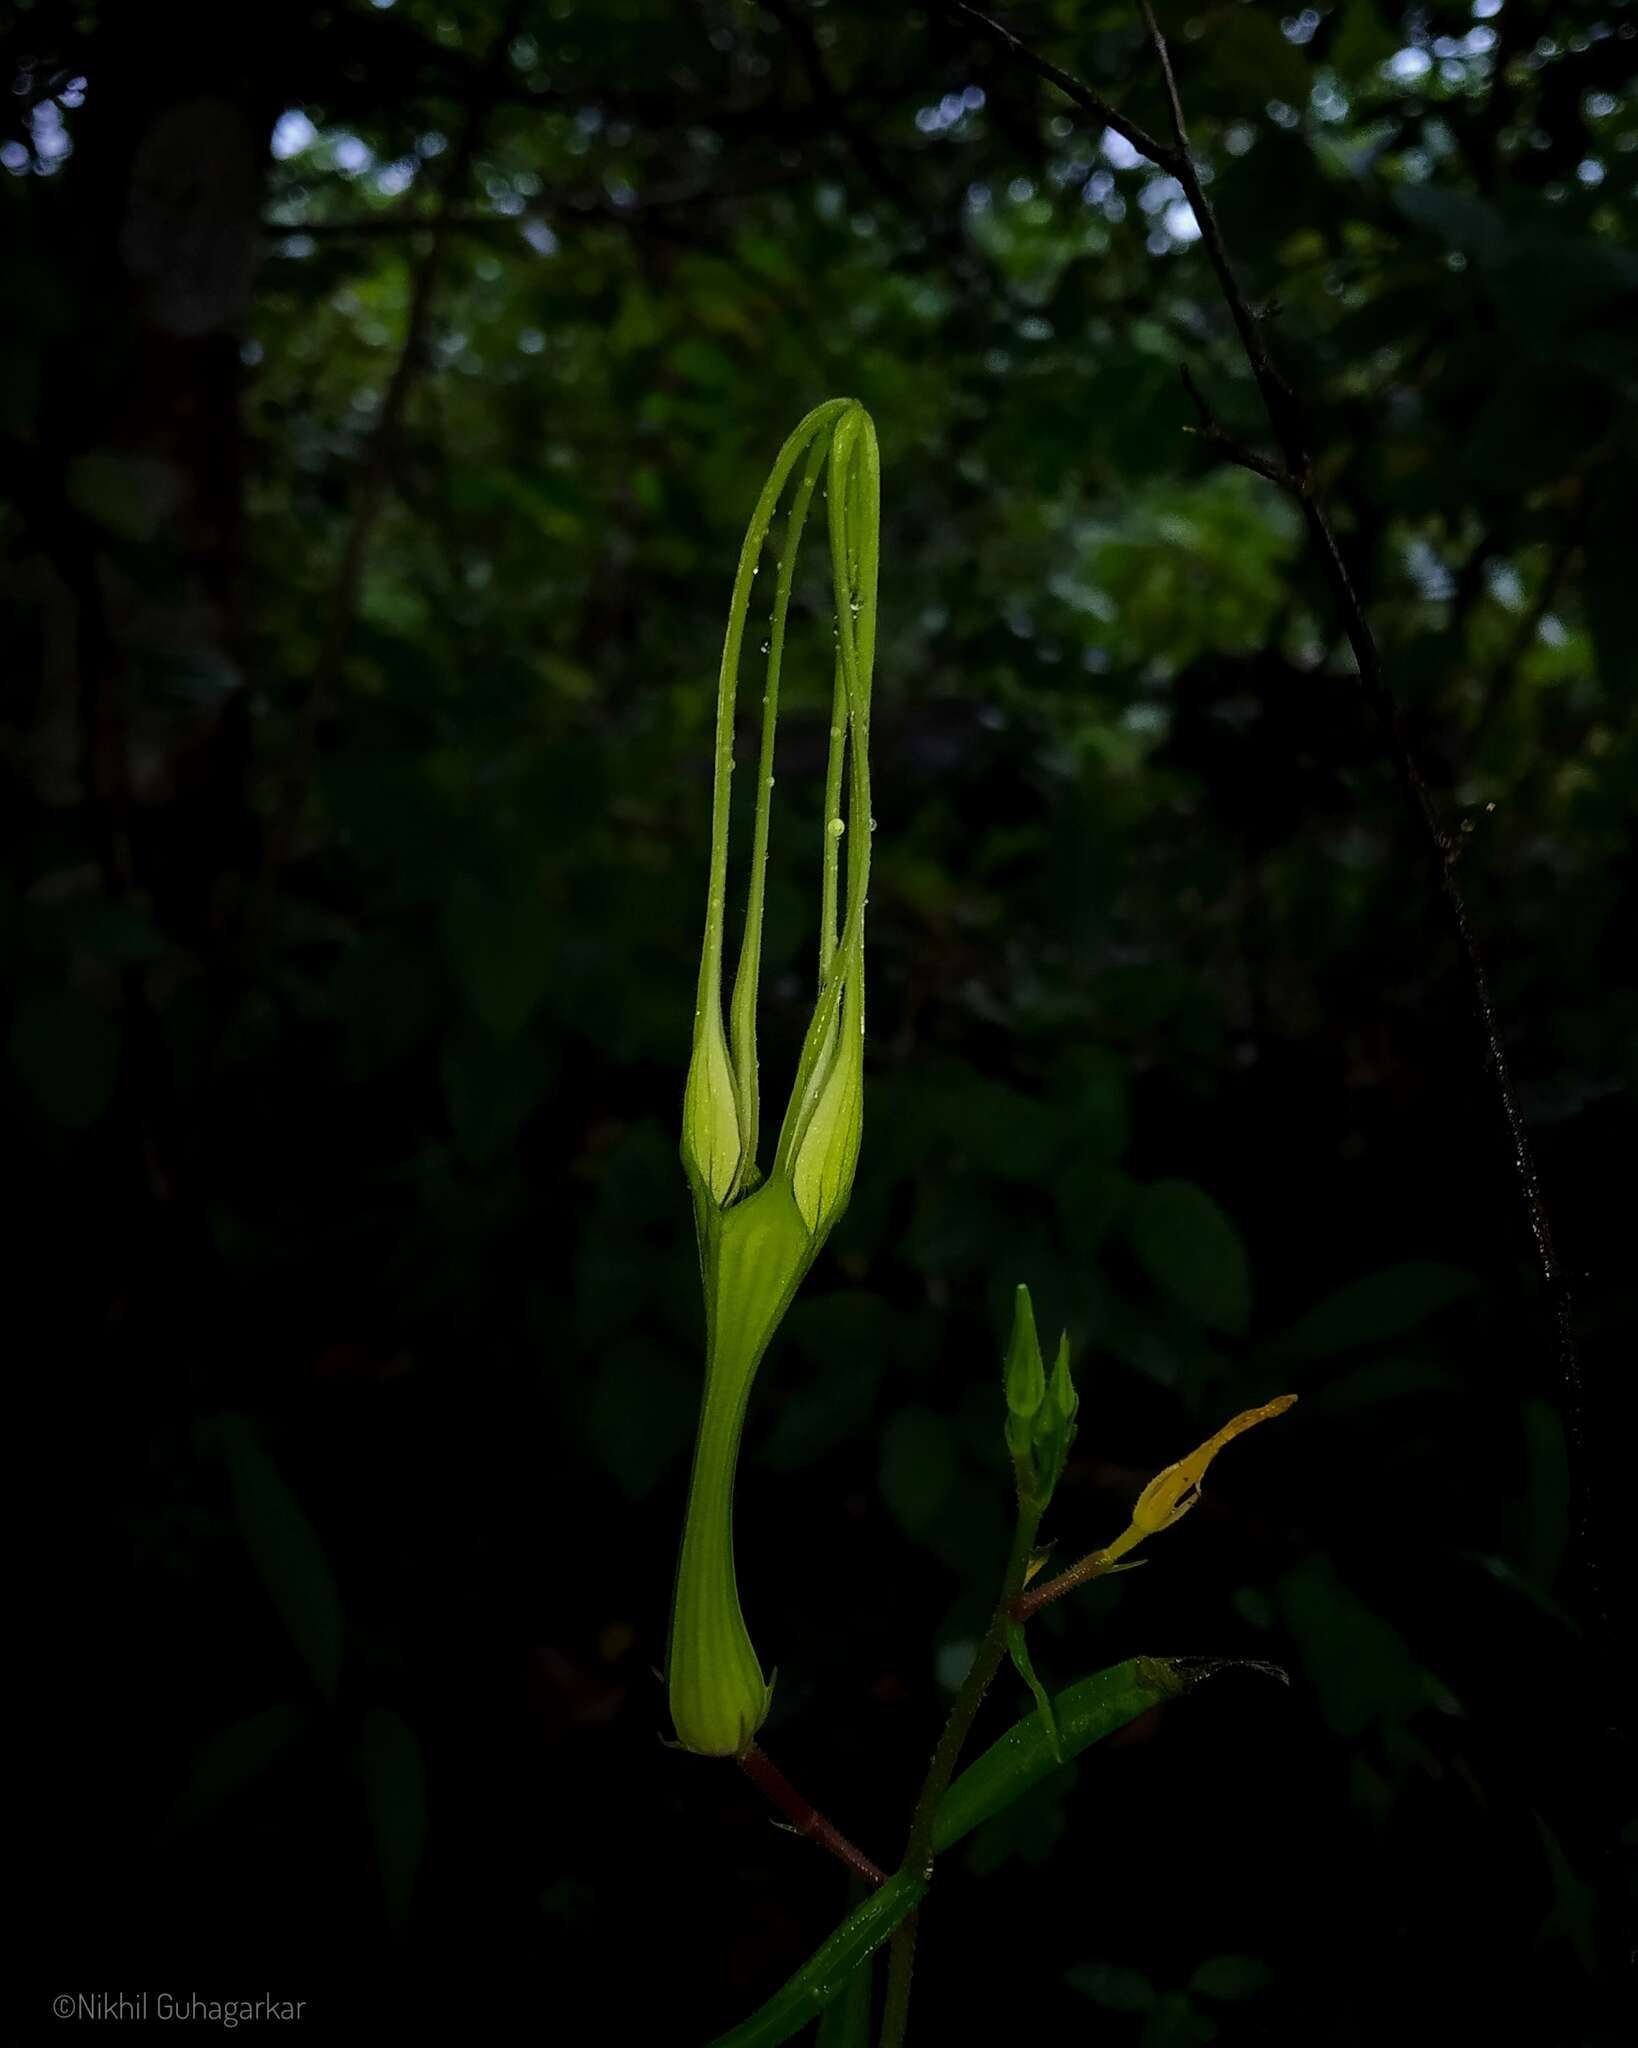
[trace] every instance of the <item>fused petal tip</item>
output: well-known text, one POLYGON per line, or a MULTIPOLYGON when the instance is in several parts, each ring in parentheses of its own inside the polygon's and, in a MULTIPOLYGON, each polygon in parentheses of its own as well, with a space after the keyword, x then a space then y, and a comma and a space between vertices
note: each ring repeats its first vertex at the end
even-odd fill
POLYGON ((1286 1412, 1298 1397, 1288 1394, 1237 1415, 1211 1438, 1186 1457, 1161 1471, 1145 1488, 1133 1509, 1132 1526, 1143 1535, 1156 1533, 1172 1525, 1197 1502, 1204 1472, 1220 1449, 1252 1426, 1286 1412))

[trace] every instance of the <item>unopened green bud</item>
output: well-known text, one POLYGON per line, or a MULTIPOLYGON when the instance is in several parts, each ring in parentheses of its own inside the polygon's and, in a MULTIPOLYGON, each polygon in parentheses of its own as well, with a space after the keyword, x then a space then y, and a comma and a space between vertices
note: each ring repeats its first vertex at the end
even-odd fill
POLYGON ((796 1144, 790 1171, 795 1202, 810 1232, 822 1240, 845 1209, 850 1194, 861 1144, 863 1117, 863 1035, 862 996, 854 1002, 851 987, 844 992, 844 1004, 851 1013, 841 1018, 835 1047, 820 1078, 816 1099, 805 1130, 796 1144))
POLYGON ((1069 1341, 1066 1331, 1061 1333, 1060 1344, 1049 1388, 1052 1401, 1064 1422, 1072 1424, 1078 1411, 1079 1397, 1074 1387, 1070 1369, 1069 1341))
POLYGON ((1020 1284, 1015 1291, 1013 1323, 1004 1365, 1004 1387, 1007 1406, 1006 1439, 1016 1466, 1021 1494, 1033 1491, 1034 1473, 1031 1455, 1032 1423, 1045 1397, 1046 1382, 1031 1299, 1027 1286, 1020 1284))
POLYGON ((697 1025, 694 1050, 685 1087, 681 1151, 686 1172, 718 1206, 725 1201, 739 1167, 741 1147, 733 1078, 719 1010, 714 1004, 697 1025))
POLYGON ((1070 1375, 1067 1333, 1062 1334, 1055 1365, 1043 1399, 1032 1423, 1031 1449, 1035 1475, 1034 1493, 1041 1503, 1049 1502, 1065 1467, 1075 1434, 1074 1416, 1079 1404, 1070 1375))
POLYGON ((1005 1360, 1005 1392, 1009 1413, 1026 1420, 1036 1415, 1045 1396, 1046 1380, 1030 1294, 1027 1286, 1020 1283, 1015 1292, 1013 1323, 1005 1360))

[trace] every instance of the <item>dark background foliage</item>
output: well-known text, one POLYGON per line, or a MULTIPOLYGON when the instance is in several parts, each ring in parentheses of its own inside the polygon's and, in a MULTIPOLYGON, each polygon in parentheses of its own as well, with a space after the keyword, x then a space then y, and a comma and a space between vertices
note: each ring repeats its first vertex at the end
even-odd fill
MULTIPOLYGON (((1076 1345, 1083 1428, 1053 1522, 1065 1558, 1116 1532, 1141 1481, 1240 1407, 1291 1387, 1302 1405, 1225 1457, 1203 1506, 1152 1558, 1044 1619, 1036 1661, 1056 1684, 1136 1651, 1238 1653, 1286 1665, 1289 1691, 1240 1675, 1143 1722, 949 1860, 922 1935, 918 2037, 1030 2026, 1115 2043, 1614 2040, 1625 1944, 1609 1853, 1626 1816, 1570 1517, 1560 1399, 1530 1246, 1445 923, 1290 506, 1187 433, 1186 363, 1231 431, 1259 443, 1256 402, 1177 189, 947 12, 774 0, 286 0, 223 6, 11 3, 1 164, 7 1026, 14 1385, 51 1396, 16 1445, 47 1503, 18 1562, 54 1611, 24 1684, 48 1706, 49 1842, 18 1866, 46 1908, 31 2039, 59 1991, 277 1992, 354 2041, 431 2011, 463 2038, 704 2040, 766 1995, 841 1914, 841 1873, 774 1828, 737 1773, 662 1749, 665 1614, 699 1371, 698 1281, 675 1142, 703 902, 713 675, 738 533, 777 442, 813 401, 848 391, 876 414, 886 471, 867 1129, 854 1203, 762 1373, 740 1483, 741 1585, 757 1646, 781 1668, 768 1748, 876 1857, 888 1861, 1005 1545, 997 1352, 1015 1282, 1076 1345)), ((1165 9, 1198 148, 1248 290, 1309 409, 1314 452, 1418 752, 1452 825, 1578 1307, 1606 1610, 1631 1622, 1617 1559, 1632 1351, 1631 878, 1638 600, 1632 551, 1638 13, 1630 3, 1176 0, 1165 9)), ((775 1096, 808 999, 827 671, 818 605, 794 647, 770 899, 765 1076, 775 1096)), ((1165 115, 1134 7, 1033 0, 1008 21, 1158 132, 1165 115)), ((988 1727, 1027 1709, 1009 1677, 988 1727)))

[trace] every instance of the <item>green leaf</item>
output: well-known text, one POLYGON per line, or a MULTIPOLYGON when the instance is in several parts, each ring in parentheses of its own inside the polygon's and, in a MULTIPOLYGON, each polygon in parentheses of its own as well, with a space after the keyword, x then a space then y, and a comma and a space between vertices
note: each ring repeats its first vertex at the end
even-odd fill
POLYGON ((338 1686, 343 1642, 343 1620, 338 1592, 320 1539, 301 1505, 262 1448, 245 1417, 227 1417, 218 1427, 218 1437, 226 1457, 237 1525, 255 1569, 294 1646, 323 1698, 333 1699, 338 1686))
POLYGON ((527 893, 498 894, 473 877, 461 879, 452 890, 445 909, 444 937, 457 982, 474 1015, 499 1039, 515 1037, 543 1000, 551 977, 556 936, 549 907, 542 895, 527 893))
POLYGON ((1008 1627, 1008 1648, 1013 1664, 1034 1696, 1054 1761, 1060 1765, 1065 1761, 1061 1741, 1056 1724, 1052 1700, 1035 1672, 1027 1645, 1025 1627, 1015 1622, 1008 1627))
MULTIPOLYGON (((919 1903, 928 1886, 901 1871, 857 1907, 774 1996, 746 2020, 717 2039, 710 2048, 777 2048, 840 1995, 848 1978, 919 1903)), ((1143 1659, 1127 1660, 1057 1693, 1053 1706, 1066 1761, 1163 1701, 1180 1696, 1216 1673, 1236 1667, 1273 1672, 1273 1667, 1234 1659, 1143 1659)), ((1037 1786, 1058 1768, 1038 1718, 1033 1714, 1007 1732, 954 1781, 941 1806, 934 1836, 934 1849, 940 1854, 1037 1786)))
POLYGON ((11 1060, 22 1082, 46 1116, 69 1129, 85 1130, 99 1119, 112 1101, 118 1074, 121 1043, 118 1026, 99 1006, 75 992, 38 992, 23 999, 14 1016, 10 1042, 11 1060))
POLYGON ((554 1074, 546 1048, 530 1034, 498 1041, 473 1027, 456 1032, 442 1054, 440 1068, 451 1124, 463 1157, 479 1167, 498 1159, 512 1144, 549 1089, 554 1074))
POLYGON ((1331 1728, 1342 1738, 1358 1738, 1375 1721, 1397 1722, 1406 1719, 1426 1698, 1425 1678, 1402 1634, 1341 1581, 1328 1557, 1316 1555, 1282 1577, 1276 1588, 1276 1600, 1331 1728))
POLYGON ((1216 2024, 1193 2005, 1185 1993, 1173 1991, 1162 1995, 1149 2014, 1140 2038, 1139 2048, 1204 2048, 1219 2037, 1216 2024))
POLYGON ((989 1878, 1015 1860, 1036 1868, 1048 1862, 1069 1827, 1066 1807, 1077 1775, 1076 1766, 1060 1768, 979 1827, 970 1838, 962 1867, 975 1878, 989 1878))
POLYGON ((928 1532, 954 1487, 958 1474, 958 1446, 955 1425, 946 1417, 920 1407, 905 1407, 891 1418, 883 1431, 879 1471, 880 1489, 893 1513, 910 1534, 920 1537, 928 1532))
POLYGON ((1298 108, 1305 106, 1312 80, 1311 65, 1298 48, 1283 35, 1273 14, 1246 8, 1220 10, 1209 17, 1210 27, 1203 47, 1214 76, 1233 98, 1259 107, 1270 98, 1279 98, 1298 108))
POLYGON ((1208 1959, 1200 1964, 1189 1980, 1188 1989, 1196 1994, 1220 2001, 1235 2001, 1256 1995, 1274 1981, 1274 1972, 1267 1963, 1252 1957, 1234 1954, 1222 1954, 1208 1959))
POLYGON ((1130 2013, 1143 2013, 1153 2008, 1157 1997, 1154 1987, 1142 1973, 1134 1969, 1105 1963, 1077 1966, 1066 1973, 1066 1981, 1074 1988, 1108 2010, 1130 2013))
POLYGON ((65 496, 76 509, 123 540, 152 543, 164 529, 186 495, 187 483, 182 467, 152 456, 99 451, 73 457, 66 466, 65 496))
MULTIPOLYGON (((815 2039, 814 2048, 869 2048, 872 2040, 872 1963, 867 1957, 863 1965, 850 1973, 841 1995, 825 2008, 815 2039)), ((868 1897, 868 1888, 862 1880, 854 1879, 849 1886, 849 1898, 855 1909, 868 1897)))
MULTIPOLYGON (((1188 1661, 1139 1658, 1108 1668, 1057 1693, 1052 1706, 1064 1762, 1161 1702, 1181 1695, 1228 1664, 1217 1660, 1188 1661)), ((934 1837, 935 1849, 941 1852, 1048 1776, 1059 1765, 1038 1715, 1032 1714, 1003 1735, 955 1780, 941 1807, 934 1837)))
POLYGON ((778 2048, 840 1997, 850 1979, 927 1893, 926 1882, 901 1871, 873 1892, 863 1904, 854 1910, 788 1981, 748 2019, 717 2038, 710 2048, 778 2048))
POLYGON ((1431 1261, 1407 1261, 1338 1287, 1262 1351, 1268 1363, 1326 1358, 1338 1352, 1384 1343, 1415 1329, 1446 1307, 1477 1294, 1479 1281, 1467 1269, 1431 1261))
POLYGON ((406 1926, 423 1855, 426 1825, 425 1774, 420 1742, 400 1716, 389 1709, 373 1708, 364 1717, 361 1748, 365 1806, 388 1923, 397 1931, 406 1926))
POLYGON ((1340 22, 1328 50, 1329 61, 1345 81, 1364 80, 1397 51, 1398 38, 1389 31, 1375 0, 1345 0, 1340 12, 1340 22))
POLYGON ((203 1823, 269 1770, 314 1723, 311 1709, 288 1703, 275 1706, 233 1724, 213 1738, 197 1756, 187 1781, 164 1824, 166 1834, 203 1823))
POLYGON ((590 1389, 588 1414, 591 1442, 624 1493, 633 1500, 646 1497, 664 1472, 686 1452, 699 1406, 698 1384, 672 1355, 638 1340, 629 1340, 615 1349, 601 1364, 590 1389))
POLYGON ((1186 1311, 1206 1326, 1236 1333, 1243 1331, 1250 1316, 1251 1282, 1248 1257, 1235 1226, 1209 1194, 1192 1183, 1169 1179, 1146 1187, 1139 1196, 1128 1225, 1134 1250, 1153 1281, 1186 1311))

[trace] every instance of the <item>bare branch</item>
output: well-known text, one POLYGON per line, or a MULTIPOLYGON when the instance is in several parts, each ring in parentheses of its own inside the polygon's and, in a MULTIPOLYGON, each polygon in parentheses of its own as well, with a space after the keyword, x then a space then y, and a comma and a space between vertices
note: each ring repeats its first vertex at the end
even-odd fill
POLYGON ((1040 55, 1002 25, 963 0, 946 0, 946 12, 963 18, 1010 53, 1022 65, 1056 86, 1066 97, 1106 127, 1112 129, 1144 157, 1177 177, 1181 175, 1176 151, 1147 132, 1083 82, 1040 55))
POLYGON ((1277 485, 1298 498, 1305 494, 1308 484, 1292 476, 1282 465, 1256 453, 1224 430, 1207 402, 1187 364, 1179 365, 1181 378, 1198 415, 1199 424, 1182 430, 1203 439, 1222 451, 1229 460, 1277 485))

